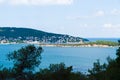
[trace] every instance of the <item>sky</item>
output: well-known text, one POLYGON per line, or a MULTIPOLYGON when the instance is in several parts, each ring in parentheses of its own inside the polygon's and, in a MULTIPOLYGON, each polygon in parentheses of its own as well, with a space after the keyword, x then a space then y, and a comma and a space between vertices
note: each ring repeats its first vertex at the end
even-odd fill
POLYGON ((67 34, 69 35, 87 38, 120 38, 120 0, 0 0, 0 27, 18 27, 31 28, 48 32, 63 34, 67 34))

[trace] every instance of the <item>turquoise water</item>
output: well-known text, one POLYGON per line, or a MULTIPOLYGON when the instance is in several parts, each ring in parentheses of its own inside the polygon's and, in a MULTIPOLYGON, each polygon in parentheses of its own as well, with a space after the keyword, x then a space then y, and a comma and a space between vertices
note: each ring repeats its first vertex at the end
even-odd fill
MULTIPOLYGON (((63 62, 68 66, 73 66, 73 70, 76 71, 80 71, 85 72, 89 69, 92 68, 93 62, 94 62, 98 59, 100 59, 101 64, 102 63, 106 62, 106 58, 109 56, 113 58, 115 58, 116 54, 115 56, 116 50, 118 48, 100 48, 90 47, 92 48, 88 47, 89 48, 85 47, 43 47, 44 51, 42 54, 42 56, 41 65, 38 67, 42 68, 46 68, 50 65, 48 64, 53 64, 63 62)), ((13 65, 13 63, 9 61, 8 61, 6 56, 8 53, 13 51, 16 50, 20 49, 21 47, 26 45, 28 44, 14 44, 10 45, 0 45, 0 64, 3 64, 4 67, 12 67, 13 65)), ((37 67, 36 71, 38 69, 37 67)))

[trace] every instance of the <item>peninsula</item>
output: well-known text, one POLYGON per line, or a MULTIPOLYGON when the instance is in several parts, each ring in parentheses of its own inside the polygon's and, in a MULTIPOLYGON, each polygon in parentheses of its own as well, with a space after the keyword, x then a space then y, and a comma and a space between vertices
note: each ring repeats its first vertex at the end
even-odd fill
POLYGON ((82 43, 87 41, 89 40, 84 38, 78 37, 76 37, 64 34, 60 34, 50 33, 39 30, 32 29, 28 28, 23 28, 7 27, 1 27, 0 30, 0 43, 36 43, 51 44, 60 44, 67 43, 65 44, 70 43, 82 43))
POLYGON ((69 36, 71 35, 60 34, 50 33, 39 30, 32 29, 28 28, 23 28, 7 27, 1 27, 0 30, 0 44, 10 44, 23 43, 34 44, 38 44, 42 46, 50 46, 65 47, 111 47, 118 46, 118 43, 117 42, 105 41, 98 41, 100 40, 93 42, 91 42, 87 39, 79 37, 69 36))

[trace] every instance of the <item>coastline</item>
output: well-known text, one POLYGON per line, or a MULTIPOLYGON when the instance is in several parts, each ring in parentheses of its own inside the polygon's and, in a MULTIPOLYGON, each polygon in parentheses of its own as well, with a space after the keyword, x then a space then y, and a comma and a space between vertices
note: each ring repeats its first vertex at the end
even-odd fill
POLYGON ((76 45, 70 44, 39 44, 40 46, 45 47, 94 47, 107 48, 113 48, 118 47, 120 46, 115 46, 103 45, 99 45, 93 44, 94 45, 87 44, 89 45, 81 44, 82 45, 74 44, 76 45))
POLYGON ((86 47, 91 48, 89 47, 94 47, 107 48, 111 48, 120 47, 120 46, 116 45, 118 46, 112 46, 99 44, 49 44, 45 43, 47 44, 39 43, 0 43, 0 45, 9 45, 22 44, 26 44, 30 45, 28 44, 38 45, 42 47, 86 47))

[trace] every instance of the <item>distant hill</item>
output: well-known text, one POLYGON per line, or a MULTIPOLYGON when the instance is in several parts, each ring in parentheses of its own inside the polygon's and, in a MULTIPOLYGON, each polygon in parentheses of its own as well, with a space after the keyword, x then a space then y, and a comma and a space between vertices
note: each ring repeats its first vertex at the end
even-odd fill
POLYGON ((1 27, 0 30, 0 40, 7 40, 11 41, 18 40, 24 40, 35 41, 39 41, 45 43, 61 43, 76 42, 80 42, 82 39, 82 41, 86 41, 88 40, 83 38, 77 37, 66 35, 60 34, 50 33, 38 30, 26 28, 22 28, 8 27, 1 27))

